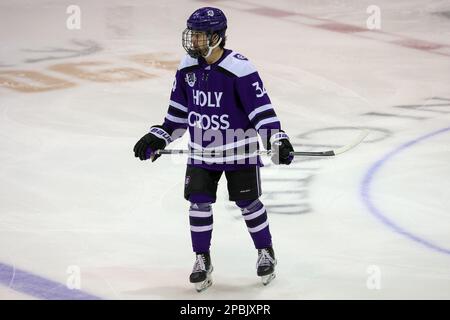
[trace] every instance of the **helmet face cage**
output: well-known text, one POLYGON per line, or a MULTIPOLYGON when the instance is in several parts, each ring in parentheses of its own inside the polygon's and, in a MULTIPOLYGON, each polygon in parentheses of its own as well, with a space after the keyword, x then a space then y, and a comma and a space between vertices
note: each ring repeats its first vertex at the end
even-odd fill
POLYGON ((208 47, 212 45, 212 32, 198 31, 187 28, 183 31, 182 38, 182 46, 190 56, 194 58, 198 58, 205 55, 208 51, 208 47))
POLYGON ((212 43, 216 40, 222 39, 222 42, 225 38, 225 32, 227 28, 227 20, 224 14, 220 9, 211 7, 204 7, 196 10, 187 20, 187 29, 184 30, 182 36, 182 46, 192 58, 197 58, 202 56, 206 58, 211 54, 212 50, 218 46, 221 42, 212 43))

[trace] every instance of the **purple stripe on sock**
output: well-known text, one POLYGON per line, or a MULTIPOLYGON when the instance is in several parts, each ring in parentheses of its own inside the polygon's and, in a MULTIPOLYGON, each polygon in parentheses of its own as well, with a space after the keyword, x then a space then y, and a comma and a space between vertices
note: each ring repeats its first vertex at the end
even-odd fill
POLYGON ((72 290, 68 288, 63 284, 49 280, 25 271, 18 269, 6 264, 0 263, 0 284, 10 288, 11 289, 40 299, 57 300, 100 300, 101 298, 92 295, 79 290, 72 290))
POLYGON ((205 226, 212 225, 213 223, 213 216, 209 216, 211 217, 189 217, 191 226, 205 226))

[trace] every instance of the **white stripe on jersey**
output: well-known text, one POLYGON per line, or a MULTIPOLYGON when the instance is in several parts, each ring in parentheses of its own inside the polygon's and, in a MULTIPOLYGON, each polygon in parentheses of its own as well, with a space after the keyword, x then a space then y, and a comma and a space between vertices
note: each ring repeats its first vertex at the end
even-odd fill
POLYGON ((169 103, 169 105, 174 107, 175 108, 180 110, 186 112, 188 111, 187 107, 183 106, 183 105, 172 100, 170 100, 169 103))
POLYGON ((251 120, 258 114, 262 112, 273 108, 272 104, 268 104, 264 105, 254 109, 248 116, 249 120, 251 120))
POLYGON ((173 122, 178 123, 186 124, 187 123, 187 119, 183 118, 176 117, 169 114, 167 114, 166 116, 166 120, 167 119, 173 122))
POLYGON ((258 123, 255 127, 256 130, 259 130, 260 127, 265 124, 276 122, 280 121, 279 120, 277 117, 272 117, 270 118, 264 119, 258 122, 258 123))

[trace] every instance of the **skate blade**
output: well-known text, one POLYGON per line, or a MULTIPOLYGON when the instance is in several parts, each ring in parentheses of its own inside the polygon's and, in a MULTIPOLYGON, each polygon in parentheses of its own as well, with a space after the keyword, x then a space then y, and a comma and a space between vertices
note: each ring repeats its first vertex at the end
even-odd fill
POLYGON ((200 292, 204 291, 212 285, 212 280, 211 278, 207 278, 207 279, 201 282, 197 283, 195 283, 195 287, 196 291, 200 293, 200 292))
POLYGON ((276 276, 275 273, 274 273, 264 276, 261 277, 262 282, 264 286, 268 285, 276 276))
POLYGON ((207 278, 203 281, 198 283, 195 283, 195 288, 197 292, 201 292, 205 290, 211 286, 212 284, 212 279, 211 275, 213 270, 213 266, 211 264, 211 267, 207 274, 207 278))

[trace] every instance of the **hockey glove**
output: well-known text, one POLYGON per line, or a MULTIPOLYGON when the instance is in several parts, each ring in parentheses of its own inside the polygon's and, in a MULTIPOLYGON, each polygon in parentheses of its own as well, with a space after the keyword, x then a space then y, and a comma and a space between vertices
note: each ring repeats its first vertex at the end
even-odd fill
POLYGON ((289 140, 288 136, 283 130, 271 136, 269 143, 272 155, 271 159, 274 164, 284 164, 289 165, 293 160, 294 156, 289 153, 294 151, 294 150, 289 140))
POLYGON ((155 150, 164 149, 172 140, 172 139, 169 133, 167 133, 163 126, 153 126, 150 128, 150 132, 143 136, 136 144, 133 149, 136 157, 138 157, 141 161, 151 159, 153 163, 160 155, 155 154, 155 150))

